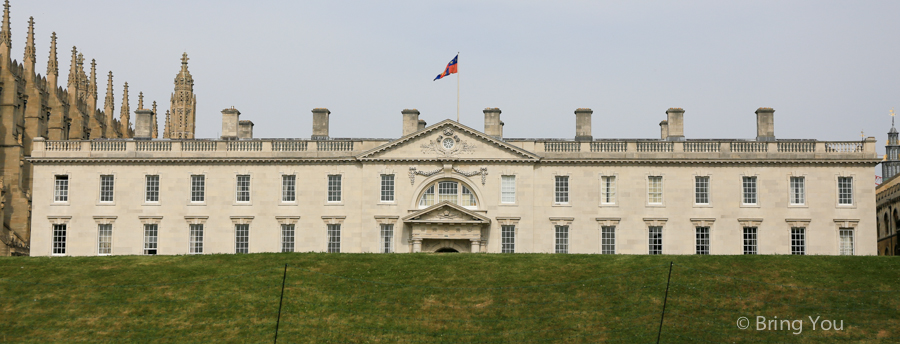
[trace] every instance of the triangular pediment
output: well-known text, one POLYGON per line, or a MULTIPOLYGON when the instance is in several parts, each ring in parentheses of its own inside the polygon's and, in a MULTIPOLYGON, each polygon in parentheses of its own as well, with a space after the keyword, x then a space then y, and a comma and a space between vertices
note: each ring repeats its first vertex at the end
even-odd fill
POLYGON ((507 160, 530 160, 535 161, 541 159, 537 155, 487 135, 451 120, 445 120, 415 133, 404 136, 397 140, 375 148, 356 156, 361 160, 507 160))
POLYGON ((456 204, 445 201, 413 213, 401 219, 405 222, 416 223, 443 223, 447 224, 454 223, 487 224, 491 222, 489 218, 476 212, 470 210, 456 204))

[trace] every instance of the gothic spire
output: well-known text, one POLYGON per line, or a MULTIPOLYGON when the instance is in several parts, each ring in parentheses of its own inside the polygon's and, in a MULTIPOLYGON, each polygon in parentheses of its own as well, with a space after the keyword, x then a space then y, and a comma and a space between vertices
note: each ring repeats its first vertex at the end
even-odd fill
POLYGON ((156 101, 153 101, 152 106, 152 133, 151 137, 154 138, 158 138, 158 122, 157 105, 156 101))
MULTIPOLYGON (((96 67, 96 63, 95 59, 92 59, 91 66, 90 79, 90 83, 89 90, 90 88, 90 93, 93 97, 95 100, 98 96, 97 90, 96 67)), ((90 110, 93 111, 93 109, 90 110)))
POLYGON ((34 22, 33 17, 30 17, 29 22, 28 32, 26 42, 25 53, 23 61, 29 61, 33 65, 35 61, 36 57, 35 53, 34 34, 34 22))
POLYGON ((127 138, 127 135, 130 123, 129 124, 130 112, 128 94, 128 84, 126 81, 124 84, 124 91, 121 112, 120 111, 121 132, 123 138, 127 138))
MULTIPOLYGON (((47 73, 48 79, 51 75, 58 78, 58 66, 56 46, 56 39, 57 37, 54 31, 51 36, 51 41, 50 54, 47 65, 47 73)), ((54 89, 57 85, 55 83, 52 85, 54 89)))
MULTIPOLYGON (((114 121, 114 106, 113 83, 113 73, 110 71, 108 75, 108 83, 104 106, 104 110, 106 117, 108 132, 114 133, 113 125, 114 121)), ((113 137, 113 135, 108 135, 108 137, 113 137)))
MULTIPOLYGON (((4 50, 8 53, 11 48, 11 41, 10 18, 10 10, 9 0, 6 0, 4 4, 4 12, 2 22, 2 29, 0 29, 0 46, 5 45, 4 50)), ((5 56, 8 58, 8 54, 5 56)))
POLYGON ((68 79, 67 83, 70 88, 75 86, 77 83, 77 71, 76 73, 78 62, 78 56, 77 47, 73 46, 72 50, 72 54, 68 79))

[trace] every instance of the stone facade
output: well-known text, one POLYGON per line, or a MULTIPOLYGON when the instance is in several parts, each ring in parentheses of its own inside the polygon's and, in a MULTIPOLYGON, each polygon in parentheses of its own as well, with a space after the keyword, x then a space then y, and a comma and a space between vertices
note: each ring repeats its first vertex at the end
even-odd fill
POLYGON ((891 110, 892 126, 888 133, 888 139, 886 147, 886 153, 883 158, 882 165, 882 174, 883 182, 876 187, 876 197, 877 205, 876 214, 878 230, 878 245, 877 249, 879 255, 900 255, 900 236, 898 232, 900 228, 900 178, 897 177, 900 172, 900 138, 898 138, 898 132, 893 123, 893 110, 891 110))
MULTIPOLYGON (((398 118, 405 135, 395 139, 331 139, 328 132, 329 109, 313 109, 313 139, 133 140, 111 142, 36 140, 31 161, 35 167, 32 255, 165 254, 302 251, 351 252, 491 252, 663 254, 876 254, 875 191, 868 183, 877 160, 874 138, 843 142, 774 139, 772 109, 758 109, 757 117, 763 126, 755 140, 693 140, 684 138, 684 109, 668 109, 661 139, 634 140, 594 139, 590 129, 591 109, 575 110, 575 139, 503 139, 499 108, 486 108, 484 133, 449 119, 420 129, 417 110, 403 110, 398 118), (67 198, 59 198, 64 180, 67 198)), ((238 110, 223 110, 223 127, 237 133, 238 110)))

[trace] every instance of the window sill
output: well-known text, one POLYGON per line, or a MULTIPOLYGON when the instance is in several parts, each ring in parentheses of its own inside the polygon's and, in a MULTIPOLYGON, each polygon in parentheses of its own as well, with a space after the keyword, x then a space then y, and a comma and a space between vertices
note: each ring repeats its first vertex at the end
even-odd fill
POLYGON ((114 202, 103 202, 99 203, 96 203, 96 206, 114 206, 117 204, 114 202))
POLYGON ((187 206, 205 206, 207 205, 206 202, 195 202, 197 203, 191 202, 193 203, 188 203, 187 206))
POLYGON ((805 204, 792 204, 788 205, 788 208, 809 208, 809 206, 805 204))
POLYGON ((376 205, 381 206, 397 206, 397 203, 395 202, 380 202, 376 205))
POLYGON ((854 203, 853 205, 838 205, 837 204, 836 209, 857 209, 857 207, 854 203))
POLYGON ((710 204, 694 204, 693 207, 696 208, 711 208, 714 207, 710 204))
POLYGON ((663 208, 666 206, 663 204, 645 204, 645 207, 654 208, 663 208))
POLYGON ((740 207, 743 208, 759 208, 762 207, 758 204, 741 204, 740 207))
POLYGON ((323 205, 327 206, 344 206, 344 203, 342 202, 330 202, 323 205))
POLYGON ((555 203, 551 206, 556 207, 572 207, 572 205, 568 203, 555 203))
POLYGON ((281 202, 283 203, 279 203, 278 206, 298 206, 298 203, 296 202, 281 202))
POLYGON ((517 207, 520 206, 516 203, 501 203, 497 205, 501 207, 517 207))
POLYGON ((618 207, 620 206, 616 203, 612 203, 606 204, 601 203, 599 206, 600 207, 604 207, 613 208, 618 207))
POLYGON ((71 204, 68 202, 54 202, 56 203, 52 203, 51 206, 68 206, 71 204))
POLYGON ((142 203, 142 206, 160 206, 160 203, 142 203))
POLYGON ((238 203, 233 203, 233 206, 251 206, 253 205, 252 202, 242 202, 238 203))

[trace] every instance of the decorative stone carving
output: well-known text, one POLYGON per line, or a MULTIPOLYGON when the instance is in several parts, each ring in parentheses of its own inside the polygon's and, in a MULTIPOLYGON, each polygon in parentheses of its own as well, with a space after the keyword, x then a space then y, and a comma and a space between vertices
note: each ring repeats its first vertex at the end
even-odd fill
POLYGON ((480 174, 481 176, 482 183, 484 186, 486 182, 486 178, 488 174, 487 169, 487 167, 481 167, 480 170, 471 172, 465 172, 455 167, 452 170, 457 173, 463 175, 467 177, 475 176, 480 174))
POLYGON ((416 167, 410 167, 409 170, 409 176, 411 184, 412 186, 415 182, 415 176, 417 175, 421 175, 427 177, 434 175, 441 172, 444 169, 440 168, 429 171, 418 171, 416 167))
POLYGON ((447 157, 454 157, 460 154, 469 154, 473 153, 476 146, 460 139, 451 128, 445 128, 442 133, 442 135, 438 135, 435 140, 431 140, 426 144, 421 145, 422 152, 428 154, 430 153, 447 157))

